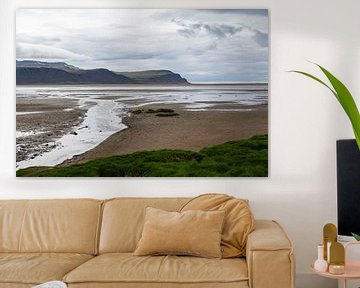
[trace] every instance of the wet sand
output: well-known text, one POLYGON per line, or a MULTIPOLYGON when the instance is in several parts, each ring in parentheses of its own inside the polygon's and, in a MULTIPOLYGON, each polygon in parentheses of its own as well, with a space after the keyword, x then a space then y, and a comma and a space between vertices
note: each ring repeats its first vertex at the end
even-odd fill
POLYGON ((55 141, 64 135, 73 131, 74 127, 80 124, 83 120, 87 109, 78 107, 78 101, 69 99, 54 98, 52 99, 44 99, 38 98, 32 99, 23 97, 17 98, 16 113, 17 111, 16 122, 16 130, 20 131, 16 141, 17 146, 16 159, 17 162, 24 160, 33 158, 56 147, 55 141), (20 133, 25 132, 24 135, 20 133))
POLYGON ((120 155, 132 153, 137 151, 165 149, 183 149, 197 151, 207 146, 211 146, 234 140, 245 139, 255 135, 268 133, 268 109, 267 105, 247 106, 236 104, 221 104, 205 111, 187 111, 182 104, 153 104, 140 107, 145 111, 139 114, 132 113, 129 117, 123 119, 123 123, 127 125, 127 129, 114 134, 94 148, 80 155, 76 155, 71 159, 65 161, 60 165, 67 165, 77 163, 81 163, 101 157, 107 157, 115 155, 120 155), (159 117, 152 113, 145 113, 147 109, 158 109, 161 108, 172 109, 180 115, 169 117, 159 117))

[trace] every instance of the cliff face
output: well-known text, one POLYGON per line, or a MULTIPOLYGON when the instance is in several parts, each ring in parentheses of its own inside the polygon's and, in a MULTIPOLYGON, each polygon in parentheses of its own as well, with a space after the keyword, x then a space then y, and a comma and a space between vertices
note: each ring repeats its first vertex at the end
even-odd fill
POLYGON ((185 78, 181 77, 181 75, 168 70, 146 70, 148 71, 126 72, 117 72, 117 74, 126 76, 137 81, 138 83, 149 84, 187 84, 189 83, 185 78))
POLYGON ((179 74, 173 72, 168 70, 152 70, 132 72, 114 72, 107 69, 96 69, 86 70, 61 62, 47 62, 24 60, 26 61, 17 61, 16 80, 18 85, 31 84, 189 84, 189 82, 179 74))

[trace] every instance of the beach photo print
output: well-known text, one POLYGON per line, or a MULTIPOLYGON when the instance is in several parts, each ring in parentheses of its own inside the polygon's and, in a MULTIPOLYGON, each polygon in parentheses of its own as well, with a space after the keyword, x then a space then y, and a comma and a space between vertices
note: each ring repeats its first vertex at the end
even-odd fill
POLYGON ((16 16, 16 177, 268 177, 268 103, 269 57, 269 18, 267 9, 18 9, 16 16))

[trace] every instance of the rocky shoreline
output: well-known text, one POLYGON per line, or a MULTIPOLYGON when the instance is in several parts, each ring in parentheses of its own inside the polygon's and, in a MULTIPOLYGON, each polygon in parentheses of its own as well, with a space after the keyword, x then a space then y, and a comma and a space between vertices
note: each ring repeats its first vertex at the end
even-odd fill
POLYGON ((57 147, 56 140, 69 133, 75 132, 74 128, 79 125, 83 120, 87 111, 84 107, 80 108, 78 101, 59 99, 39 99, 19 98, 17 101, 17 119, 16 123, 17 127, 16 150, 16 162, 32 159, 57 147))

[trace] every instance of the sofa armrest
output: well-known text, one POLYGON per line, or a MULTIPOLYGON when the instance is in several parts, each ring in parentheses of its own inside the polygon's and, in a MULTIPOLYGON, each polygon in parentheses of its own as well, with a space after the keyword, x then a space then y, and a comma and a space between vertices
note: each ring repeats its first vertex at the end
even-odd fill
POLYGON ((248 237, 246 251, 246 258, 248 267, 249 279, 249 288, 266 288, 270 287, 285 288, 294 288, 295 262, 293 252, 293 246, 291 241, 282 227, 277 222, 268 220, 255 220, 255 229, 248 237))

